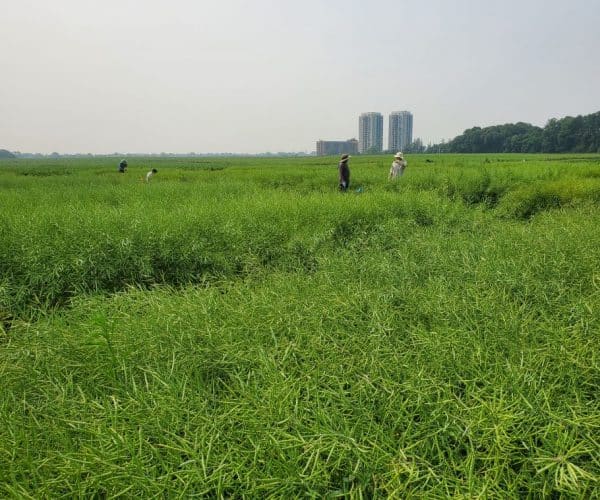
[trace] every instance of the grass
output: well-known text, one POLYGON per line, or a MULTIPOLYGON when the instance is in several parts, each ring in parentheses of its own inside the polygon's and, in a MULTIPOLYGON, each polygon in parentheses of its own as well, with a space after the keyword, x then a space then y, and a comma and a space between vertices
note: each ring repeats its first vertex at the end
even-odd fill
POLYGON ((0 168, 0 302, 4 326, 0 333, 0 419, 0 493, 10 497, 300 497, 596 497, 600 491, 599 406, 600 214, 598 210, 600 159, 510 155, 454 156, 413 157, 401 182, 387 184, 388 158, 360 157, 352 159, 352 181, 363 193, 336 193, 335 159, 136 160, 125 177, 104 161, 3 162, 0 168), (137 180, 152 166, 160 171, 149 186, 137 180))

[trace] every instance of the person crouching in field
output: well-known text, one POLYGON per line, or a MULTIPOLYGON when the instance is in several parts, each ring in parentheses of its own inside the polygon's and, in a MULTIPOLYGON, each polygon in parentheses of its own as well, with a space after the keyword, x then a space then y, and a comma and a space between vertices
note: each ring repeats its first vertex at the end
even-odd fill
POLYGON ((341 158, 338 166, 339 176, 339 189, 344 192, 348 190, 350 182, 350 172, 349 168, 348 163, 350 157, 348 154, 344 154, 341 158))
POLYGON ((127 169, 128 163, 124 158, 119 164, 118 171, 120 173, 125 173, 126 169, 127 169))
POLYGON ((393 180, 397 178, 398 176, 402 176, 407 164, 406 160, 404 160, 402 152, 398 152, 394 157, 394 160, 391 166, 388 179, 393 180))
POLYGON ((151 178, 158 172, 156 168, 151 169, 146 175, 145 179, 146 183, 149 183, 151 178))

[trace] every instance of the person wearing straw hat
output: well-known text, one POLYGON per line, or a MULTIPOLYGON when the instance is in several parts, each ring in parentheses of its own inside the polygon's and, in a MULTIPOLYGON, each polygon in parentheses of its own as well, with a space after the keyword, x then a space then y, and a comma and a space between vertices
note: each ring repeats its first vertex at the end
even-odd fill
POLYGON ((349 187, 350 181, 350 172, 349 168, 348 163, 350 156, 347 154, 342 154, 338 167, 339 175, 339 187, 340 191, 347 191, 349 187))
POLYGON ((394 160, 391 166, 388 179, 393 180, 397 178, 398 176, 402 176, 405 168, 406 168, 407 164, 406 160, 404 160, 402 152, 397 152, 395 156, 394 155, 394 160))

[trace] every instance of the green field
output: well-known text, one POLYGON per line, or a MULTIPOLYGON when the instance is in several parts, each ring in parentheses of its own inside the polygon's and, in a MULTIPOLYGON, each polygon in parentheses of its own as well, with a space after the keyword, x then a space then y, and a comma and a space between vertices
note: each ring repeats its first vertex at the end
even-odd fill
POLYGON ((386 182, 391 157, 368 156, 351 159, 351 191, 338 193, 336 158, 243 158, 131 159, 128 173, 117 174, 118 159, 4 160, 0 167, 0 497, 31 498, 311 497, 344 498, 598 498, 600 494, 600 155, 409 155, 407 173, 396 183, 386 182), (140 180, 152 166, 159 172, 149 185, 140 180))

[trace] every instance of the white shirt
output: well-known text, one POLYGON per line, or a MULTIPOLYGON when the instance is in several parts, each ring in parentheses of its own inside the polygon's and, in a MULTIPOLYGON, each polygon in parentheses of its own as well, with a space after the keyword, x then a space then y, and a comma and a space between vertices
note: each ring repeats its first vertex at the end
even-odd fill
POLYGON ((406 160, 402 159, 402 160, 395 159, 390 169, 389 177, 392 179, 396 178, 398 176, 402 176, 404 170, 407 164, 406 160))
POLYGON ((146 182, 149 182, 150 178, 154 176, 154 172, 152 170, 150 171, 146 174, 146 182))

